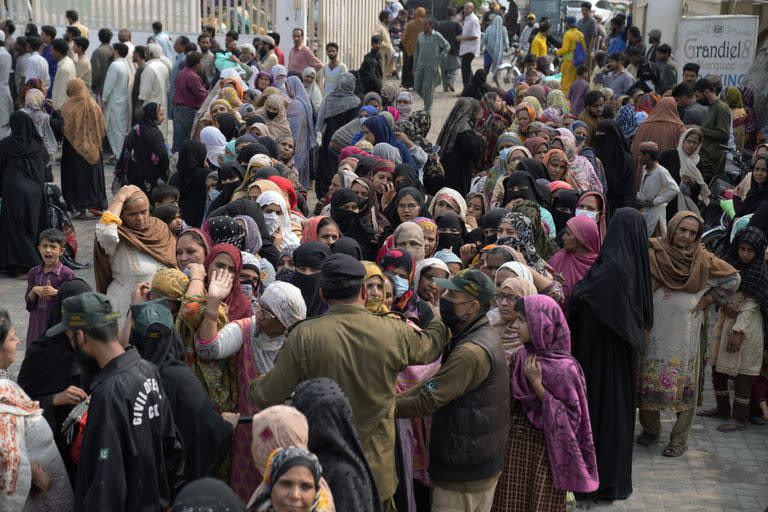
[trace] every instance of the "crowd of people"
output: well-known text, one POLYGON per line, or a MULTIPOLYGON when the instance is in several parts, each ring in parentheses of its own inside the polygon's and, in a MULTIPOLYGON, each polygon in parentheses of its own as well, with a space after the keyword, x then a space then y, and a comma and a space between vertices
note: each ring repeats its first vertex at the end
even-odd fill
POLYGON ((156 21, 148 44, 133 46, 130 31, 98 30, 99 47, 89 53, 89 31, 70 10, 63 39, 53 27, 28 24, 17 38, 12 20, 0 23, 0 116, 1 268, 26 282, 27 333, 17 332, 7 310, 0 315, 0 510, 499 511, 563 511, 578 500, 622 500, 631 496, 633 446, 654 447, 660 442, 662 411, 677 414, 661 456, 684 456, 710 364, 716 407, 697 414, 722 418, 722 435, 768 421, 768 363, 765 357, 768 272, 764 263, 768 225, 768 144, 751 108, 753 90, 721 86, 719 76, 700 77, 696 62, 684 63, 683 82, 677 83, 675 62, 659 31, 651 30, 648 49, 629 15, 615 17, 607 34, 585 1, 581 19, 568 18, 561 43, 549 21, 494 4, 479 18, 472 3, 440 22, 388 0, 363 61, 353 70, 339 60, 340 47, 328 42, 323 63, 307 45, 302 28, 293 29, 293 49, 282 52, 278 33, 262 34, 249 43, 230 31, 221 47, 209 26, 197 38, 171 37, 156 21), (91 286, 73 272, 78 241, 68 214, 96 221, 91 286), (709 186, 723 176, 728 146, 752 152, 750 173, 716 197, 709 186), (718 205, 733 218, 717 255, 702 245, 706 211, 718 205), (434 142, 429 140, 434 90, 452 91, 460 69, 462 86, 434 142), (524 70, 505 91, 488 81, 518 39, 524 70), (64 210, 51 221, 55 168, 59 167, 64 210), (27 346, 17 377, 10 372, 20 342, 27 346), (400 84, 394 56, 396 40, 405 51, 400 84), (110 194, 104 178, 107 165, 116 167, 110 194))

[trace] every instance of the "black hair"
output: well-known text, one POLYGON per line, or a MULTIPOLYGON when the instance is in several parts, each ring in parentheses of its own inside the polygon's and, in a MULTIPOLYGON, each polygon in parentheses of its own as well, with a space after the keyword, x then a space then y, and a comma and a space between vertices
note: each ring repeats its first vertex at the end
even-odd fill
POLYGON ((337 51, 337 53, 339 49, 339 45, 337 43, 333 42, 330 42, 326 44, 326 50, 331 47, 335 48, 337 51))
POLYGON ((118 323, 116 320, 102 326, 80 329, 79 330, 83 331, 86 336, 98 342, 106 344, 110 342, 117 341, 118 333, 118 323))
POLYGON ((687 71, 691 71, 697 74, 698 75, 700 68, 700 66, 696 63, 688 62, 690 63, 686 63, 683 67, 683 72, 687 71))
POLYGON ((582 2, 580 7, 583 8, 593 9, 592 8, 592 6, 591 2, 585 1, 586 2, 582 2))
POLYGON ((152 23, 152 27, 153 31, 160 32, 163 30, 163 26, 161 22, 160 21, 156 21, 152 23))
POLYGON ((191 51, 187 53, 185 63, 186 63, 186 67, 191 68, 198 64, 202 59, 202 54, 198 51, 191 51))
POLYGON ((540 24, 539 29, 540 32, 545 32, 545 31, 550 29, 552 25, 549 22, 545 21, 540 24))
POLYGON ((151 216, 159 219, 168 224, 173 221, 178 214, 180 214, 180 209, 177 205, 171 204, 166 205, 162 205, 155 208, 152 212, 151 216))
POLYGON ((584 75, 588 73, 588 68, 584 65, 582 64, 576 68, 576 75, 579 76, 584 75))
POLYGON ((337 223, 330 217, 325 217, 318 223, 316 232, 317 231, 318 232, 322 229, 330 225, 335 226, 338 228, 340 233, 340 229, 337 223))
POLYGON ((513 261, 514 258, 510 252, 505 249, 501 247, 495 247, 487 252, 486 258, 490 256, 494 256, 495 257, 499 256, 503 258, 505 262, 513 261))
POLYGON ((364 279, 329 279, 321 278, 320 287, 326 299, 335 300, 344 300, 351 299, 359 295, 364 279))
POLYGON ((628 34, 638 39, 641 39, 642 37, 640 30, 638 27, 633 25, 628 30, 628 34))
POLYGON ((694 96, 693 89, 690 84, 684 82, 677 85, 672 89, 671 96, 674 98, 679 98, 683 97, 690 98, 694 96))
POLYGON ((38 36, 39 34, 38 28, 36 24, 34 23, 27 23, 25 27, 25 36, 27 31, 30 35, 26 37, 28 37, 33 35, 38 36))
POLYGON ((606 53, 601 51, 594 54, 595 63, 597 66, 602 68, 605 64, 607 59, 607 57, 606 53))
POLYGON ((65 17, 69 20, 76 22, 79 20, 79 16, 77 11, 73 10, 67 10, 65 13, 65 17))
POLYGON ((240 33, 231 30, 226 32, 225 37, 226 38, 234 39, 236 42, 239 38, 240 33))
POLYGON ((667 53, 671 54, 671 48, 669 44, 663 43, 657 47, 657 53, 663 53, 667 54, 667 53))
POLYGON ((658 161, 659 152, 654 150, 642 150, 641 148, 640 153, 642 155, 644 154, 650 156, 654 161, 658 161))
POLYGON ((8 312, 5 308, 0 308, 0 346, 2 346, 5 342, 12 326, 12 323, 8 312))
POLYGON ((28 42, 27 37, 23 36, 20 36, 15 39, 15 44, 17 44, 21 47, 25 49, 28 42))
POLYGON ((379 44, 382 42, 382 38, 379 35, 375 35, 371 37, 371 44, 379 44))
POLYGON ((515 301, 514 311, 518 314, 518 316, 524 319, 525 319, 525 310, 524 301, 523 297, 517 297, 515 301))
POLYGON ((159 183, 151 190, 150 199, 153 206, 156 203, 162 203, 165 199, 172 198, 178 200, 180 196, 180 192, 177 188, 167 184, 163 183, 159 183))
POLYGON ((605 99, 605 97, 601 91, 597 90, 588 92, 586 96, 584 101, 586 106, 590 106, 595 104, 601 99, 605 99))
POLYGON ((215 34, 216 29, 213 26, 209 25, 205 25, 202 27, 202 31, 206 33, 210 36, 213 37, 215 34))
POLYGON ((134 47, 134 54, 138 54, 139 56, 142 60, 146 60, 146 47, 141 45, 139 45, 134 47))
POLYGON ((531 63, 535 64, 536 63, 536 59, 535 55, 531 53, 527 53, 524 58, 523 63, 526 64, 531 63))
POLYGON ((613 53, 608 56, 608 60, 618 61, 619 62, 623 62, 624 56, 625 55, 621 52, 617 52, 613 53))
POLYGON ((627 48, 626 53, 626 57, 633 56, 642 56, 643 54, 641 50, 639 48, 635 47, 634 47, 627 48))
POLYGON ((292 35, 295 31, 299 31, 300 32, 302 37, 303 37, 305 33, 304 32, 303 28, 299 27, 295 27, 297 28, 292 29, 292 35))
POLYGON ((181 44, 182 45, 186 47, 190 42, 190 40, 187 36, 181 35, 177 37, 177 42, 178 40, 181 44))
POLYGON ((706 78, 700 78, 695 82, 694 87, 694 91, 702 93, 709 91, 716 92, 716 85, 706 78))
POLYGON ((382 10, 379 14, 379 21, 383 22, 384 21, 391 16, 389 12, 385 10, 382 10))
POLYGON ((69 46, 67 42, 63 39, 54 39, 51 43, 51 48, 58 53, 65 56, 69 53, 69 46))
POLYGON ((74 26, 67 26, 65 32, 66 34, 70 35, 73 39, 82 35, 80 29, 74 26))
POLYGON ((185 46, 184 52, 185 54, 190 52, 197 51, 198 47, 196 43, 189 41, 185 46))
MULTIPOLYGON (((754 171, 755 166, 758 161, 765 161, 767 168, 768 166, 768 155, 762 155, 758 157, 752 162, 751 170, 752 168, 754 171)), ((699 138, 703 138, 703 136, 699 138)), ((701 135, 701 133, 698 134, 701 135)))
POLYGON ((56 28, 50 25, 45 25, 41 27, 41 33, 47 35, 52 38, 56 38, 57 32, 56 28))
POLYGON ((107 28, 101 28, 98 33, 98 37, 99 41, 103 44, 109 44, 113 36, 113 34, 111 30, 107 28))
POLYGON ((84 51, 88 50, 89 44, 90 44, 88 39, 84 37, 80 36, 73 39, 73 43, 83 50, 84 51))
POLYGON ((42 43, 41 38, 38 36, 31 36, 27 38, 27 43, 31 50, 33 51, 37 51, 39 50, 42 43))
POLYGON ((200 34, 199 34, 197 38, 198 44, 200 43, 201 39, 206 38, 211 38, 210 34, 206 33, 208 32, 204 32, 200 34))
POLYGON ((54 228, 49 228, 42 231, 38 236, 38 244, 40 244, 44 241, 55 243, 63 247, 66 245, 66 237, 65 233, 58 229, 54 228))
POLYGON ((266 35, 268 35, 274 39, 275 43, 275 45, 279 45, 281 38, 279 33, 277 32, 270 32, 266 35))
POLYGON ((123 43, 117 42, 112 45, 113 49, 117 51, 119 56, 124 59, 128 54, 129 49, 127 45, 123 43))
POLYGON ((11 36, 16 30, 16 26, 14 22, 9 19, 5 21, 5 29, 11 36))

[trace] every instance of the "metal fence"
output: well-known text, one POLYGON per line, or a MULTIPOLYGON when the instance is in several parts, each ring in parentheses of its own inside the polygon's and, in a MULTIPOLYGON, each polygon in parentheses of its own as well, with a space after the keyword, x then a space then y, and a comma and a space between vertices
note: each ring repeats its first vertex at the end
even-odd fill
POLYGON ((378 15, 385 4, 380 0, 314 0, 314 9, 310 8, 308 15, 308 31, 311 41, 316 44, 316 52, 319 59, 325 61, 325 45, 329 42, 336 42, 339 46, 340 52, 339 56, 341 61, 345 63, 349 69, 356 69, 362 61, 365 54, 370 51, 370 39, 378 21, 378 15))

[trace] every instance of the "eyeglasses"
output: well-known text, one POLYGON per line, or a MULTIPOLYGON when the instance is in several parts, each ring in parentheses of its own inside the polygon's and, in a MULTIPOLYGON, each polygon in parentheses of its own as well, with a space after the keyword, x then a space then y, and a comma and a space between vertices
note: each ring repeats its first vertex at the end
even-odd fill
POLYGON ((268 321, 270 319, 275 319, 276 317, 269 309, 260 302, 257 302, 256 307, 258 312, 260 311, 268 321))
POLYGON ((495 297, 498 304, 505 302, 510 303, 514 302, 517 300, 517 296, 513 294, 496 293, 495 297))

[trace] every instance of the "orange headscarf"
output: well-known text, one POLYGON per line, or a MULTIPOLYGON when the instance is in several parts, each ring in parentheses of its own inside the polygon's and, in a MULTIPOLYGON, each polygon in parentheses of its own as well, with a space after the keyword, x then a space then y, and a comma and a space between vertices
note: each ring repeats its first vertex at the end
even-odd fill
POLYGON ((61 115, 64 123, 63 134, 66 139, 89 164, 94 165, 101 160, 101 150, 102 142, 106 132, 103 114, 97 103, 91 97, 84 82, 78 78, 67 81, 66 91, 68 96, 61 109, 61 115))

